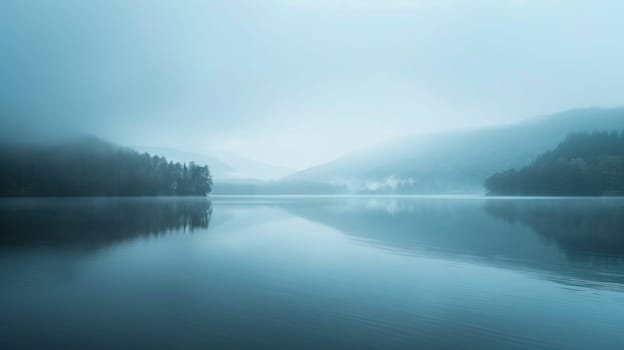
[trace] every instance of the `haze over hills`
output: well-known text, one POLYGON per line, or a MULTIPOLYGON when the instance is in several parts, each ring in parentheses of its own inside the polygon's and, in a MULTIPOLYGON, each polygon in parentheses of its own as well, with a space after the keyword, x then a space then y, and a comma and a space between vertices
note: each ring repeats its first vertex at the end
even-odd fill
POLYGON ((334 185, 349 192, 367 193, 483 193, 483 180, 495 172, 527 164, 539 154, 554 147, 572 132, 602 130, 624 129, 624 108, 601 109, 597 108, 568 110, 554 115, 538 117, 522 123, 481 129, 422 135, 418 135, 357 152, 330 162, 298 172, 286 178, 284 182, 318 182, 334 185))
MULTIPOLYGON (((582 131, 597 131, 624 130, 624 108, 601 109, 589 108, 568 111, 552 115, 534 118, 524 122, 487 128, 417 135, 366 149, 332 161, 288 175, 289 170, 223 152, 214 152, 202 154, 165 148, 149 147, 132 147, 138 151, 158 155, 174 162, 188 163, 192 161, 200 165, 208 165, 215 182, 213 194, 417 194, 484 193, 483 182, 493 174, 507 169, 525 166, 540 154, 557 146, 569 134, 582 131)), ((85 147, 82 143, 77 143, 72 147, 78 150, 85 147)))

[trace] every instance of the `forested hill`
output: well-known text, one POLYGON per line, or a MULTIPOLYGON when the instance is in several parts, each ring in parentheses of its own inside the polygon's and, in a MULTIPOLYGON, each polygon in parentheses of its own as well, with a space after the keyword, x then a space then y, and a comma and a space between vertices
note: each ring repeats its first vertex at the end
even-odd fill
POLYGON ((208 167, 197 165, 193 163, 185 164, 171 162, 162 157, 141 153, 105 142, 96 138, 88 137, 55 144, 37 145, 15 144, 4 144, 0 149, 0 196, 140 196, 163 195, 205 195, 211 191, 212 180, 208 167))
POLYGON ((310 181, 347 186, 356 193, 481 193, 483 189, 483 180, 492 174, 506 169, 522 167, 547 150, 552 149, 569 134, 586 131, 617 130, 624 129, 624 108, 613 108, 607 109, 590 108, 573 110, 531 119, 519 123, 472 130, 416 135, 376 146, 291 175, 289 179, 301 181, 310 181))
POLYGON ((576 133, 569 136, 553 150, 545 153, 538 157, 529 165, 518 170, 512 169, 492 175, 484 182, 488 193, 502 195, 578 195, 582 196, 601 195, 624 195, 624 132, 610 131, 611 132, 576 133))

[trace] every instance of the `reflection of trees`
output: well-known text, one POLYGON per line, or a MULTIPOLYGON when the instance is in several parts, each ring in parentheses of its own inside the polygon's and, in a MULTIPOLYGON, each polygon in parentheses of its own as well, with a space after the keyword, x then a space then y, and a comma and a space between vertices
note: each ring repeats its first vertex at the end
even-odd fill
POLYGON ((517 222, 529 227, 541 236, 555 243, 569 256, 577 259, 582 258, 595 258, 623 260, 624 254, 624 201, 617 199, 566 199, 562 200, 550 199, 527 200, 489 200, 486 204, 486 211, 496 217, 511 223, 517 222))
POLYGON ((39 245, 58 246, 83 246, 90 247, 103 245, 140 236, 156 235, 176 230, 191 231, 197 228, 207 228, 212 214, 212 204, 207 198, 97 198, 95 199, 23 199, 5 200, 0 202, 0 245, 7 246, 39 245))
POLYGON ((485 206, 482 200, 422 199, 383 199, 369 200, 357 199, 352 200, 311 203, 307 205, 284 205, 285 209, 298 216, 333 227, 361 242, 405 254, 428 255, 454 259, 476 258, 481 262, 490 265, 535 272, 544 278, 554 280, 560 283, 598 288, 614 288, 608 284, 624 285, 624 202, 583 199, 577 202, 564 199, 556 199, 552 201, 507 200, 485 199, 485 206), (548 242, 540 237, 548 237, 554 244, 548 242), (512 224, 520 221, 528 226, 512 224))
POLYGON ((538 257, 549 260, 550 250, 542 251, 544 247, 536 240, 534 235, 518 235, 517 230, 503 222, 498 222, 484 212, 480 201, 443 199, 403 199, 381 198, 379 199, 359 199, 333 200, 329 202, 305 205, 288 205, 283 207, 295 215, 330 226, 356 239, 381 248, 409 254, 468 256, 495 260, 500 259, 523 260, 528 256, 534 257, 536 252, 543 253, 538 257))

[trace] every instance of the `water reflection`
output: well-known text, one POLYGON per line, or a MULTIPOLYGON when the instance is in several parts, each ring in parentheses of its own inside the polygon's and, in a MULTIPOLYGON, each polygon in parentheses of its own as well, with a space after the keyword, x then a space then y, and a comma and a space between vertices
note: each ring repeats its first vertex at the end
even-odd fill
POLYGON ((535 199, 513 200, 491 200, 486 202, 486 210, 495 217, 502 219, 511 224, 519 223, 530 228, 548 241, 554 243, 572 259, 597 259, 621 263, 624 253, 624 199, 574 199, 535 199))
POLYGON ((212 204, 207 198, 92 198, 51 199, 0 199, 0 247, 7 249, 11 247, 48 246, 94 248, 143 236, 154 236, 173 231, 192 231, 199 228, 208 228, 212 213, 212 204))
POLYGON ((506 200, 502 199, 372 198, 368 199, 342 199, 323 204, 319 202, 284 203, 283 208, 296 215, 334 228, 365 244, 369 244, 398 253, 440 257, 446 259, 476 260, 480 263, 534 272, 540 277, 571 285, 621 290, 624 284, 624 200, 580 199, 576 200, 566 199, 522 199, 506 200))
MULTIPOLYGON (((620 290, 624 284, 624 199, 525 199, 439 198, 266 198, 247 201, 220 200, 218 204, 227 208, 220 219, 227 222, 227 212, 243 210, 246 214, 233 223, 238 230, 280 218, 280 214, 259 208, 279 208, 293 215, 322 224, 352 238, 355 242, 400 254, 427 256, 466 261, 471 260, 489 265, 534 272, 539 277, 567 284, 620 290)), ((171 232, 190 232, 208 227, 212 214, 212 202, 204 198, 102 198, 98 199, 8 199, 0 201, 0 250, 37 246, 92 249, 139 237, 156 236, 171 232)))
POLYGON ((458 349, 514 349, 543 348, 566 349, 620 349, 624 339, 624 293, 620 293, 621 279, 620 249, 591 242, 597 236, 617 246, 617 209, 607 216, 599 206, 584 211, 584 201, 574 205, 527 201, 519 203, 485 199, 377 198, 286 198, 222 199, 153 198, 92 200, 66 199, 0 201, 2 239, 0 247, 0 349, 113 349, 218 349, 239 348, 278 349, 335 349, 458 349), (574 238, 575 245, 566 243, 567 222, 581 215, 586 215, 578 226, 602 231, 595 237, 582 228, 572 237, 582 237, 589 249, 577 249, 581 238, 574 238), (550 217, 564 227, 555 235, 540 220, 550 217), (599 221, 612 220, 607 231, 599 221), (197 230, 192 236, 177 233, 197 230))
POLYGON ((624 290, 624 200, 616 198, 554 199, 540 199, 494 200, 486 202, 485 210, 493 216, 508 223, 513 227, 520 226, 528 227, 542 239, 542 244, 555 246, 565 254, 567 264, 564 269, 555 270, 556 273, 547 277, 562 283, 620 290, 624 290), (565 274, 559 271, 565 269, 565 274), (571 275, 575 278, 566 278, 571 275))

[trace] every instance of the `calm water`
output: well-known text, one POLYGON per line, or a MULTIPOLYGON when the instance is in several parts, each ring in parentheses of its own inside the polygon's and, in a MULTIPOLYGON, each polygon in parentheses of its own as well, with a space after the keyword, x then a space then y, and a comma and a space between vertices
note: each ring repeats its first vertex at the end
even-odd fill
POLYGON ((624 199, 358 198, 275 198, 151 199, 26 199, 0 200, 0 349, 175 349, 242 348, 265 349, 411 349, 419 348, 528 349, 622 349, 624 345, 624 199))

